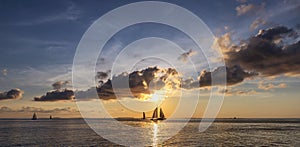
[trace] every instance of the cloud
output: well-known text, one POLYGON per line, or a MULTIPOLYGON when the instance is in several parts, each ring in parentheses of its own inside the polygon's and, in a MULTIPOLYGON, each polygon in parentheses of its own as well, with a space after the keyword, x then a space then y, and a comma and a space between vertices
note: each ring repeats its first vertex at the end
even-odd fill
POLYGON ((228 96, 237 96, 235 95, 240 96, 247 96, 255 94, 256 94, 258 93, 254 90, 243 90, 231 89, 227 89, 219 92, 221 93, 225 93, 227 97, 228 96))
POLYGON ((182 61, 183 62, 187 62, 188 58, 191 56, 195 55, 197 53, 191 49, 189 51, 181 54, 178 58, 178 60, 182 61))
POLYGON ((266 20, 265 20, 262 18, 258 18, 254 20, 250 26, 250 30, 252 31, 258 28, 259 26, 264 25, 267 23, 266 20))
POLYGON ((182 88, 187 89, 192 89, 208 87, 212 85, 212 82, 216 85, 226 84, 229 85, 234 85, 243 82, 245 79, 254 77, 258 75, 257 73, 253 72, 249 72, 244 70, 238 65, 227 67, 219 67, 212 71, 203 70, 197 79, 190 78, 185 80, 180 77, 181 74, 176 71, 175 69, 169 68, 149 67, 145 69, 139 71, 135 71, 130 73, 124 73, 114 76, 99 86, 91 88, 85 91, 75 91, 77 101, 78 100, 87 100, 99 98, 103 100, 107 100, 116 99, 117 95, 121 98, 130 98, 147 99, 147 94, 148 96, 158 90, 164 89, 167 90, 173 90, 182 88), (216 78, 212 81, 212 74, 216 78))
POLYGON ((58 81, 52 84, 53 89, 58 90, 59 90, 63 87, 65 87, 68 83, 69 85, 69 81, 58 81))
POLYGON ((243 82, 245 79, 253 77, 257 75, 257 73, 253 72, 248 72, 243 70, 240 66, 236 65, 229 67, 219 67, 212 71, 205 71, 207 70, 202 71, 198 79, 198 80, 189 79, 182 82, 182 87, 188 89, 202 87, 211 86, 212 84, 217 85, 222 85, 224 84, 229 85, 234 85, 243 82), (215 79, 213 79, 215 81, 212 81, 212 80, 212 74, 215 79))
POLYGON ((109 70, 105 72, 101 71, 97 72, 96 77, 97 78, 101 80, 108 78, 109 74, 110 74, 111 70, 109 70))
POLYGON ((126 97, 131 97, 133 96, 137 98, 141 98, 146 94, 150 94, 154 92, 155 90, 159 90, 163 88, 173 88, 177 86, 175 85, 179 86, 179 76, 176 70, 171 68, 165 68, 167 69, 155 67, 149 67, 140 71, 135 71, 131 73, 123 73, 119 75, 115 76, 110 80, 110 79, 101 86, 97 88, 97 90, 98 94, 101 99, 112 99, 116 97, 115 93, 122 96, 126 97))
POLYGON ((258 14, 263 12, 265 7, 265 5, 263 2, 261 5, 249 4, 243 4, 236 7, 237 15, 238 16, 249 14, 258 14))
POLYGON ((0 100, 13 99, 17 99, 21 98, 24 92, 22 90, 15 88, 17 89, 12 89, 8 91, 2 92, 0 92, 0 100))
POLYGON ((226 64, 229 66, 236 65, 240 65, 244 69, 248 71, 252 71, 257 72, 265 76, 274 76, 282 74, 291 76, 300 74, 300 44, 298 32, 292 29, 290 29, 284 26, 279 26, 271 28, 264 30, 260 30, 258 34, 254 36, 249 37, 248 39, 243 41, 238 44, 233 44, 230 40, 230 35, 224 34, 228 37, 221 37, 217 40, 221 43, 220 47, 222 48, 224 55, 226 64), (227 38, 229 43, 225 44, 221 42, 226 39, 223 38, 227 38))
POLYGON ((46 95, 45 95, 38 97, 34 97, 34 101, 65 101, 74 100, 75 96, 74 98, 74 92, 71 90, 66 89, 64 90, 58 90, 47 92, 46 95))
POLYGON ((259 82, 258 87, 260 89, 268 91, 269 90, 280 88, 281 90, 281 88, 285 88, 288 86, 284 83, 281 83, 277 85, 271 83, 265 84, 263 82, 259 82))
POLYGON ((1 113, 8 112, 30 112, 34 113, 32 112, 41 113, 61 113, 68 112, 66 113, 78 112, 78 110, 70 108, 71 107, 60 108, 48 109, 44 109, 40 107, 36 107, 26 106, 19 109, 13 109, 9 107, 5 106, 1 106, 3 107, 0 107, 0 111, 1 113))
POLYGON ((179 87, 180 80, 179 75, 175 69, 169 68, 148 67, 148 68, 139 71, 135 71, 130 73, 124 73, 117 75, 113 76, 113 78, 108 80, 104 82, 102 80, 107 78, 110 71, 104 72, 98 72, 97 76, 100 80, 102 82, 99 86, 90 88, 85 91, 74 91, 66 89, 64 90, 60 90, 63 85, 69 82, 63 81, 56 82, 52 85, 56 90, 48 92, 45 95, 34 98, 34 101, 59 101, 74 100, 76 95, 76 100, 88 100, 95 99, 95 93, 98 94, 98 98, 105 100, 115 99, 117 95, 122 97, 141 98, 145 98, 145 95, 148 95, 152 93, 156 90, 159 90, 163 88, 169 89, 179 87))

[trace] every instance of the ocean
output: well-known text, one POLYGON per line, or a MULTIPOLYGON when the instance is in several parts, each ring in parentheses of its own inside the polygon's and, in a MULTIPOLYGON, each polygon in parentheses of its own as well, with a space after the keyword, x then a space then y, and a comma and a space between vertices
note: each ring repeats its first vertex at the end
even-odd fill
MULTIPOLYGON (((123 120, 122 123, 133 126, 147 126, 149 133, 155 131, 155 136, 152 138, 145 138, 145 143, 151 146, 300 146, 300 119, 218 119, 204 132, 198 132, 199 123, 200 119, 193 119, 177 134, 169 139, 161 143, 159 140, 165 136, 164 125, 154 123, 128 120, 123 120), (154 130, 152 126, 158 127, 154 130)), ((50 120, 44 119, 35 120, 17 119, 0 119, 0 146, 119 146, 107 140, 98 135, 87 125, 83 119, 54 119, 50 120)), ((96 121, 99 123, 105 123, 106 129, 110 129, 110 120, 106 119, 96 121)), ((169 123, 179 124, 183 122, 179 120, 175 120, 169 123)), ((133 136, 131 137, 136 137, 129 131, 124 133, 133 136)))

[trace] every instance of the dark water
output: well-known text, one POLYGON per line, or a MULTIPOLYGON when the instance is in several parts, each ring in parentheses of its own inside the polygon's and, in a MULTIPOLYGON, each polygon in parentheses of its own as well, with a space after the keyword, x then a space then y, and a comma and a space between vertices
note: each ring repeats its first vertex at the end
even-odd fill
MULTIPOLYGON (((234 146, 300 146, 300 120, 296 119, 275 119, 271 120, 263 119, 250 119, 238 120, 218 119, 207 131, 200 133, 198 131, 199 121, 195 120, 187 124, 185 128, 176 135, 161 144, 157 144, 153 142, 154 146, 234 146)), ((117 146, 97 135, 82 119, 74 119, 40 120, 33 121, 29 120, 18 120, 0 119, 0 146, 117 146)), ((125 121, 124 123, 131 125, 139 125, 145 122, 131 121, 125 121)), ((158 132, 155 137, 158 139, 164 135, 163 132, 158 132)), ((144 142, 151 142, 153 139, 148 139, 144 142)), ((179 121, 175 121, 172 123, 182 123, 179 121)), ((103 120, 103 122, 107 123, 108 120, 103 120)), ((106 126, 109 130, 109 125, 106 126)), ((153 125, 149 123, 148 125, 153 125)))

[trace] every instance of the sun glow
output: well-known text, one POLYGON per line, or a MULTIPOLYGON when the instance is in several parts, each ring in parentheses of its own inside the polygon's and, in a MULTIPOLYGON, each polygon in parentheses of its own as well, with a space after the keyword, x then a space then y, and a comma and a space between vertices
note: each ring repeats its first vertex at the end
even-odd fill
POLYGON ((158 91, 157 91, 152 94, 150 94, 149 99, 145 100, 147 101, 154 102, 160 102, 164 100, 165 98, 165 91, 164 90, 160 90, 158 91))

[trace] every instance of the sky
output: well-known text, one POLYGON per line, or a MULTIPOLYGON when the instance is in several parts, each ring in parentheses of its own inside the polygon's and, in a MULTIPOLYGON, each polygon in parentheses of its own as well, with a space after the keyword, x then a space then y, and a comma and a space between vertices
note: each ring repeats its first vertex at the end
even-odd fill
MULTIPOLYGON (((109 112, 115 117, 141 117, 141 111, 145 111, 150 116, 154 107, 160 104, 167 116, 172 115, 181 97, 184 101, 186 109, 196 101, 199 101, 193 117, 202 117, 208 102, 211 86, 210 74, 218 74, 222 69, 226 69, 227 89, 217 92, 221 95, 226 94, 218 117, 240 117, 267 118, 271 117, 300 118, 299 98, 300 72, 300 36, 300 2, 296 0, 257 0, 199 1, 195 0, 179 1, 164 1, 185 8, 203 20, 215 37, 214 41, 218 44, 217 50, 221 51, 226 65, 222 68, 217 66, 210 70, 205 56, 187 34, 173 27, 158 23, 145 23, 135 24, 125 28, 112 36, 103 48, 97 59, 95 85, 78 89, 72 89, 72 68, 77 46, 86 31, 97 19, 115 8, 138 1, 78 1, 64 0, 60 1, 16 0, 0 0, 0 49, 1 53, 0 64, 0 118, 30 118, 33 112, 37 112, 39 117, 48 117, 50 114, 55 117, 81 117, 76 104, 83 104, 95 101, 90 95, 91 91, 97 91, 100 98, 109 112), (127 81, 126 77, 130 79, 129 84, 131 92, 125 90, 127 81), (115 82, 117 86, 116 91, 111 90, 115 82), (130 110, 122 104, 130 106, 135 110, 130 110), (117 101, 116 96, 121 96, 121 102, 117 101), (150 58, 142 58, 146 55, 154 57, 150 58), (168 59, 163 61, 158 58, 168 59)), ((180 111, 176 117, 187 117, 186 111, 180 111)), ((208 54, 210 60, 219 60, 212 54, 208 54)), ((97 116, 96 112, 91 112, 90 117, 97 116)), ((185 20, 179 16, 177 21, 185 20)), ((110 23, 111 27, 118 26, 110 23)), ((187 26, 190 22, 184 22, 187 26)))

